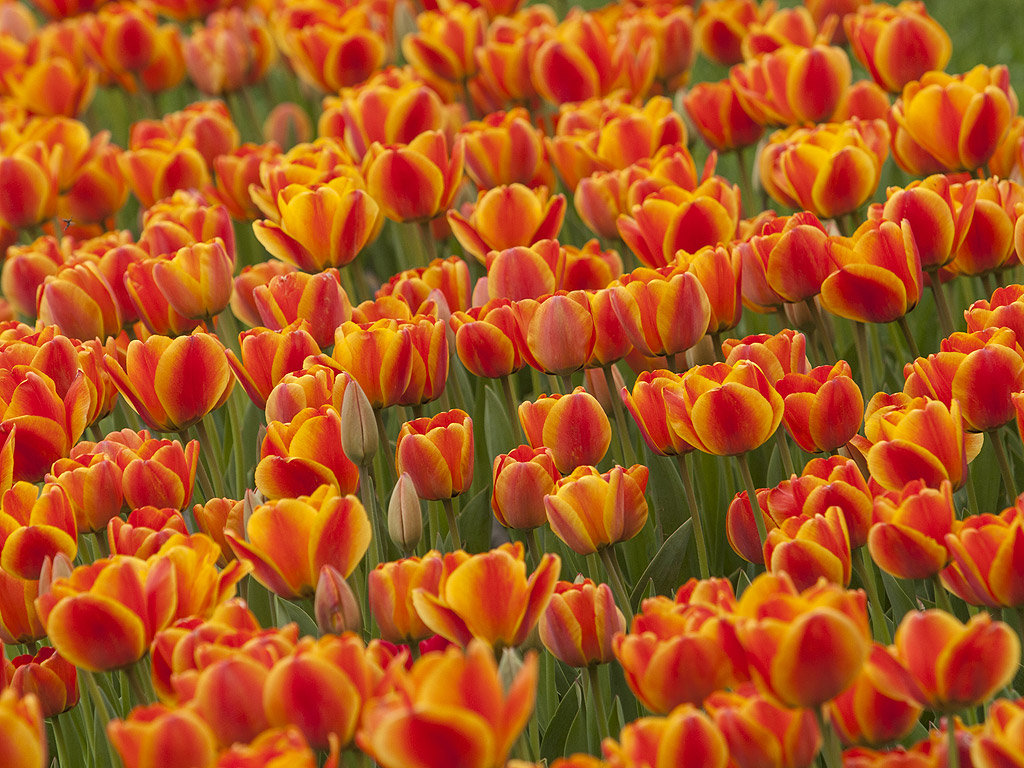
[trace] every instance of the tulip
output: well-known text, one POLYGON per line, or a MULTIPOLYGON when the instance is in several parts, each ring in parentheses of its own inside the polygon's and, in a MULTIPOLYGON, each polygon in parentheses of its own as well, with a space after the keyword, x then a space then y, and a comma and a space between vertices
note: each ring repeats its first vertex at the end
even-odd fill
POLYGON ((146 342, 134 341, 129 345, 125 365, 110 357, 105 358, 106 368, 117 387, 150 428, 159 431, 183 431, 222 405, 230 394, 233 383, 222 346, 215 336, 203 333, 171 339, 161 336, 151 336, 146 342))
POLYGON ((320 349, 309 332, 309 324, 302 319, 280 331, 258 328, 243 331, 239 336, 241 360, 230 350, 226 350, 227 360, 235 377, 258 408, 265 410, 270 393, 286 374, 301 370, 307 356, 319 354, 320 349))
POLYGON ((405 145, 387 148, 377 142, 371 146, 362 165, 368 193, 378 204, 383 214, 394 221, 427 221, 441 214, 450 207, 462 179, 464 156, 464 142, 456 137, 449 152, 448 143, 443 134, 437 131, 426 131, 405 145), (397 189, 402 189, 402 194, 397 196, 397 189))
POLYGON ((382 224, 377 203, 349 177, 340 177, 323 185, 311 187, 294 184, 288 186, 278 194, 276 202, 280 213, 280 222, 256 221, 253 230, 258 240, 271 254, 308 272, 317 272, 327 267, 341 267, 350 263, 366 245, 376 237, 382 224))
POLYGON ((543 134, 531 124, 529 112, 520 106, 505 112, 490 113, 481 120, 464 124, 460 130, 465 142, 465 172, 481 190, 488 190, 504 185, 524 184, 530 187, 553 187, 554 177, 544 151, 543 134))
POLYGON ((603 742, 602 747, 609 768, 624 768, 637 765, 665 765, 685 763, 694 768, 726 768, 730 761, 729 749, 725 738, 709 717, 693 705, 683 704, 664 717, 644 717, 626 725, 620 734, 618 742, 608 739, 603 742))
POLYGON ((869 745, 884 744, 902 739, 907 736, 917 723, 922 711, 921 706, 902 697, 890 695, 896 693, 885 686, 885 671, 894 660, 892 650, 875 642, 871 648, 863 669, 851 686, 826 706, 830 721, 845 745, 862 744, 869 745))
POLYGON ((258 185, 261 162, 271 161, 281 154, 281 148, 277 145, 269 142, 261 145, 245 143, 231 153, 218 156, 214 160, 216 199, 225 206, 233 218, 240 221, 252 220, 259 217, 259 209, 249 195, 248 188, 250 184, 258 185))
POLYGON ((158 260, 153 268, 154 281, 172 309, 187 318, 196 319, 212 318, 226 308, 230 299, 232 288, 231 274, 233 263, 221 239, 217 238, 211 243, 199 243, 179 249, 171 259, 158 260))
POLYGON ((345 323, 339 326, 335 333, 334 360, 360 385, 375 410, 399 403, 410 384, 413 368, 414 352, 411 335, 396 322, 389 320, 379 320, 368 324, 345 323))
POLYGON ((556 535, 574 551, 583 555, 592 554, 621 541, 629 540, 638 534, 646 523, 648 508, 644 495, 650 470, 639 464, 627 469, 617 466, 603 474, 592 466, 580 466, 557 482, 555 493, 545 496, 544 503, 550 524, 556 535))
POLYGON ((455 348, 461 362, 471 374, 484 378, 500 378, 508 376, 522 368, 524 363, 516 341, 514 304, 506 299, 492 299, 482 306, 453 313, 450 323, 455 333, 455 348))
POLYGON ((906 84, 922 77, 926 72, 944 70, 953 50, 949 36, 939 23, 929 16, 923 2, 903 2, 897 7, 874 5, 863 6, 843 19, 846 34, 851 44, 851 50, 875 81, 889 92, 899 93, 906 84))
POLYGON ((134 709, 127 720, 114 719, 107 725, 107 735, 126 768, 154 768, 158 765, 168 768, 190 768, 213 765, 217 755, 217 743, 213 732, 198 714, 186 708, 173 709, 161 704, 154 704, 134 709))
POLYGON ((544 496, 554 492, 561 475, 555 466, 551 450, 545 446, 534 447, 522 445, 505 454, 496 457, 493 464, 491 506, 497 521, 507 528, 529 530, 543 525, 547 520, 544 504, 544 496))
POLYGON ((124 507, 122 485, 122 470, 115 461, 101 454, 82 454, 70 459, 61 459, 54 463, 47 480, 61 486, 67 495, 75 514, 78 532, 94 532, 103 530, 110 519, 120 514, 124 507))
POLYGON ((711 149, 723 152, 738 150, 756 143, 763 134, 763 127, 754 121, 744 110, 732 86, 727 79, 717 82, 699 83, 690 88, 684 98, 684 105, 700 136, 711 149))
POLYGON ((438 500, 449 499, 466 491, 471 483, 473 470, 473 443, 472 420, 465 412, 455 409, 431 418, 426 417, 405 423, 400 431, 396 445, 396 464, 399 474, 408 472, 420 498, 426 500, 438 500))
POLYGON ((682 378, 678 388, 666 388, 664 397, 669 410, 669 425, 682 439, 706 453, 728 456, 746 453, 767 441, 779 426, 784 410, 783 400, 756 364, 741 360, 732 366, 722 363, 692 369, 682 378))
POLYGON ((177 190, 202 188, 210 181, 209 172, 203 156, 198 150, 187 146, 180 146, 172 149, 149 147, 127 151, 119 157, 121 170, 143 207, 148 208, 177 190))
POLYGON ((785 301, 792 303, 804 301, 818 295, 824 281, 835 269, 829 249, 830 240, 824 227, 814 215, 807 211, 789 217, 779 218, 763 226, 761 233, 750 239, 748 248, 741 251, 743 257, 745 295, 747 282, 759 273, 769 289, 785 301))
MULTIPOLYGON (((221 755, 220 765, 232 768, 250 765, 272 765, 276 762, 298 768, 315 768, 318 762, 316 754, 311 750, 301 732, 292 726, 284 728, 270 728, 264 731, 249 743, 235 743, 221 755)), ((338 750, 331 748, 329 760, 334 759, 338 750)))
POLYGON ((11 575, 24 579, 38 579, 46 559, 62 554, 73 560, 77 552, 77 526, 71 503, 63 488, 55 484, 44 485, 41 491, 28 482, 18 481, 0 497, 0 566, 11 575))
POLYGON ((340 284, 340 276, 336 268, 330 268, 314 275, 299 272, 290 272, 274 276, 264 285, 256 286, 252 292, 253 302, 263 325, 274 330, 283 330, 298 320, 305 320, 310 324, 308 329, 319 348, 326 348, 335 343, 336 329, 352 318, 352 310, 349 298, 340 284))
POLYGON ((605 412, 596 399, 580 386, 571 393, 550 399, 550 406, 546 401, 537 409, 531 409, 529 403, 522 403, 519 409, 520 419, 532 448, 545 446, 550 449, 552 459, 559 473, 566 474, 583 465, 597 465, 606 454, 611 440, 611 427, 605 412))
POLYGON ((702 53, 712 61, 726 66, 738 63, 745 60, 740 46, 747 34, 749 26, 758 21, 761 17, 757 4, 751 0, 717 0, 702 5, 698 10, 695 33, 702 53))
POLYGON ((472 287, 468 263, 455 255, 444 259, 435 259, 426 267, 404 270, 395 274, 378 292, 380 296, 391 295, 404 298, 413 314, 428 314, 425 304, 430 301, 435 301, 438 295, 442 296, 449 310, 453 313, 469 310, 472 300, 472 287))
POLYGON ((679 455, 693 451, 694 447, 681 438, 677 432, 670 427, 668 406, 665 397, 665 390, 679 385, 680 377, 666 370, 658 370, 651 372, 644 371, 638 375, 631 394, 623 388, 621 395, 623 402, 635 421, 642 436, 650 449, 658 455, 679 455))
POLYGON ((397 481, 389 503, 387 517, 389 535, 394 543, 406 554, 411 553, 416 547, 422 537, 423 522, 420 500, 408 474, 402 474, 397 481))
POLYGON ((529 721, 534 705, 538 666, 537 655, 529 654, 507 688, 503 688, 492 652, 483 642, 473 642, 466 651, 456 648, 426 655, 414 664, 412 671, 402 678, 402 690, 408 690, 407 698, 378 696, 367 703, 356 742, 358 747, 384 768, 398 768, 412 764, 433 768, 449 764, 452 754, 469 755, 482 766, 503 765, 510 749, 529 721), (429 744, 429 751, 424 752, 424 744, 429 744))
POLYGON ((350 87, 364 81, 382 66, 387 57, 387 45, 381 34, 372 28, 365 9, 354 8, 338 17, 313 24, 303 24, 283 32, 290 60, 301 79, 324 92, 338 93, 341 88, 350 87))
POLYGON ((724 246, 709 247, 700 250, 693 254, 677 254, 677 258, 685 264, 687 272, 697 278, 703 288, 709 302, 710 312, 708 332, 713 337, 738 325, 742 315, 742 304, 741 255, 738 249, 730 249, 724 246))
POLYGON ((904 87, 901 96, 892 107, 890 119, 896 126, 892 142, 893 156, 899 166, 913 175, 962 170, 972 171, 984 165, 995 152, 1017 109, 1017 100, 1008 80, 1008 73, 1004 65, 990 68, 980 65, 965 74, 950 75, 940 72, 929 72, 904 87))
POLYGON ((214 660, 198 672, 189 704, 211 729, 219 744, 224 745, 251 741, 268 728, 269 724, 262 703, 263 694, 268 674, 267 664, 264 660, 254 658, 243 651, 214 660))
POLYGON ((863 120, 887 119, 891 104, 890 96, 872 80, 860 80, 855 82, 848 88, 831 119, 835 122, 843 122, 856 118, 863 120))
POLYGON ((59 656, 52 647, 44 647, 36 653, 19 656, 13 659, 14 671, 9 686, 23 700, 29 693, 38 696, 40 708, 44 717, 50 718, 70 710, 78 703, 79 697, 77 682, 77 672, 74 666, 59 656))
POLYGON ((524 642, 542 615, 554 591, 560 568, 558 555, 547 553, 542 556, 536 570, 527 578, 522 544, 516 543, 473 556, 458 553, 445 556, 445 573, 437 594, 421 587, 413 590, 413 605, 424 625, 454 643, 468 647, 474 638, 498 648, 519 646, 524 642), (503 600, 483 603, 478 599, 480 594, 502 594, 503 600))
POLYGON ((564 376, 582 368, 588 360, 596 343, 596 330, 590 308, 590 303, 585 293, 581 291, 561 292, 537 300, 525 299, 514 304, 516 342, 524 358, 530 366, 538 370, 557 375, 564 376))
POLYGON ((888 155, 889 130, 883 120, 865 121, 855 119, 845 123, 832 123, 811 128, 796 127, 772 134, 764 151, 760 154, 759 171, 762 184, 774 200, 787 207, 809 210, 821 218, 835 218, 855 211, 875 193, 880 179, 881 169, 888 155))
POLYGON ((1002 270, 1015 255, 1015 233, 1020 216, 1017 211, 1017 206, 1024 201, 1024 187, 1009 180, 998 181, 994 178, 980 182, 969 182, 952 186, 950 192, 961 206, 974 202, 974 213, 966 234, 955 255, 951 267, 961 274, 980 275, 1002 270))
POLYGON ((453 210, 446 217, 455 237, 467 251, 483 263, 488 252, 492 250, 502 250, 516 246, 529 246, 541 240, 558 238, 565 212, 565 198, 562 194, 549 197, 547 187, 529 188, 519 183, 481 191, 468 217, 453 210))
POLYGON ((1024 595, 1020 588, 1021 554, 1024 550, 1024 533, 1019 509, 1010 507, 998 515, 986 514, 967 518, 959 525, 954 523, 953 530, 945 535, 944 543, 952 559, 951 565, 940 574, 943 584, 952 592, 968 603, 993 607, 1016 607, 1024 604, 1024 595))
POLYGON ((214 498, 207 501, 205 505, 195 504, 192 511, 199 531, 207 535, 217 543, 221 550, 220 564, 225 564, 236 558, 225 536, 227 530, 232 530, 244 537, 243 518, 245 505, 243 501, 221 498, 214 498))
POLYGON ((664 279, 648 270, 638 270, 628 279, 623 277, 611 292, 610 301, 630 343, 641 353, 651 357, 676 355, 694 346, 706 332, 710 322, 711 310, 707 295, 700 281, 689 272, 666 275, 664 279))
POLYGON ((121 330, 122 320, 112 287, 102 275, 97 265, 87 262, 62 268, 55 274, 44 279, 37 294, 37 300, 34 312, 45 325, 59 325, 63 332, 74 338, 86 340, 96 338, 105 339, 109 336, 116 336, 121 330))
POLYGON ((107 435, 107 440, 95 446, 114 458, 121 470, 123 496, 125 504, 132 509, 148 506, 182 509, 191 501, 199 457, 199 441, 192 440, 183 448, 179 441, 151 439, 148 432, 131 433, 134 438, 129 445, 111 440, 112 435, 107 435))
POLYGON ((893 688, 898 691, 905 691, 924 707, 941 712, 952 712, 984 703, 1010 682, 1016 673, 1020 656, 1020 641, 1011 628, 983 613, 973 616, 965 625, 945 611, 935 609, 924 611, 912 611, 905 616, 895 634, 896 659, 904 669, 886 670, 889 675, 904 679, 893 688))
POLYGON ((834 240, 829 245, 837 270, 824 279, 821 286, 821 304, 830 313, 859 322, 882 323, 903 318, 920 300, 923 282, 920 253, 910 223, 905 220, 902 224, 868 221, 858 229, 851 243, 834 240))
POLYGON ((848 586, 851 574, 852 558, 849 538, 844 516, 838 508, 832 507, 823 514, 817 514, 810 518, 803 515, 782 520, 778 527, 767 533, 764 549, 764 561, 772 573, 786 572, 798 589, 806 589, 816 584, 821 577, 841 586, 848 586))
POLYGON ((7 736, 0 747, 0 758, 5 766, 12 768, 39 768, 48 764, 47 751, 46 727, 39 701, 35 696, 19 697, 14 691, 6 690, 0 693, 0 725, 7 736))
POLYGON ((806 338, 804 334, 786 329, 774 335, 760 334, 748 336, 740 340, 729 339, 722 343, 722 349, 726 356, 726 362, 731 366, 741 360, 749 360, 757 364, 773 384, 777 383, 785 376, 791 374, 810 375, 811 368, 806 356, 806 338))
POLYGON ((882 210, 882 218, 902 226, 902 221, 907 220, 920 256, 922 269, 931 272, 947 264, 954 259, 966 237, 972 220, 975 204, 972 198, 972 193, 976 194, 977 188, 969 185, 965 190, 966 194, 962 200, 956 202, 952 196, 952 183, 945 175, 937 174, 918 182, 913 182, 905 188, 890 189, 887 200, 882 210))
POLYGON ((188 319, 175 311, 157 286, 153 272, 158 259, 145 259, 129 263, 124 275, 125 290, 130 302, 131 314, 141 320, 139 331, 144 330, 143 339, 149 335, 161 335, 176 336, 188 334, 202 326, 201 321, 188 319))
POLYGON ((780 707, 759 693, 748 683, 735 692, 718 691, 709 696, 705 705, 714 723, 722 732, 728 745, 731 758, 738 768, 756 768, 760 766, 773 766, 779 768, 807 768, 812 765, 821 744, 822 738, 813 714, 809 711, 789 710, 780 707))
POLYGON ((369 545, 371 534, 370 522, 362 505, 354 495, 343 496, 328 486, 321 486, 312 495, 276 500, 258 506, 246 522, 244 538, 231 530, 225 531, 229 544, 239 559, 252 565, 255 577, 266 587, 286 599, 314 596, 321 568, 329 564, 347 578, 359 563, 369 545))
POLYGON ((843 94, 850 84, 852 76, 849 60, 843 49, 818 43, 806 48, 790 44, 742 64, 737 64, 730 69, 729 80, 743 109, 757 122, 763 125, 797 125, 808 122, 815 123, 828 121, 836 110, 843 94))
POLYGON ((953 529, 955 517, 950 482, 945 480, 937 491, 927 487, 919 480, 908 483, 900 494, 882 495, 876 497, 874 507, 874 522, 868 536, 867 544, 873 560, 886 572, 903 579, 926 578, 939 574, 950 558, 946 540, 953 529))
POLYGON ((368 573, 367 584, 369 607, 383 639, 389 642, 404 644, 424 639, 431 635, 432 631, 419 616, 413 601, 414 590, 421 589, 431 594, 437 594, 441 582, 444 563, 439 552, 432 550, 421 557, 410 557, 392 562, 381 563, 368 573))
MULTIPOLYGON (((764 565, 764 542, 761 537, 760 528, 754 518, 747 491, 741 491, 736 493, 727 510, 726 517, 726 537, 731 548, 744 560, 760 565, 764 565)), ((761 521, 765 529, 765 538, 778 526, 768 510, 767 501, 770 489, 756 489, 756 495, 761 521)))
POLYGON ((2 78, 13 100, 35 115, 61 115, 73 118, 82 113, 90 104, 94 95, 97 82, 96 71, 90 68, 78 69, 70 59, 64 56, 54 56, 44 58, 4 72, 2 78))
POLYGON ((793 440, 804 450, 810 453, 830 452, 844 445, 858 432, 863 418, 864 404, 860 389, 854 381, 849 364, 841 361, 834 366, 821 366, 811 370, 809 374, 788 374, 778 381, 776 388, 784 403, 783 423, 793 440))
POLYGON ((132 510, 126 520, 119 517, 112 519, 108 525, 106 533, 106 539, 111 554, 129 555, 145 559, 155 554, 170 540, 188 533, 184 517, 178 509, 147 506, 132 510))
POLYGON ((462 4, 456 4, 444 13, 428 11, 417 17, 418 31, 403 38, 401 51, 414 68, 425 76, 432 76, 450 83, 461 83, 476 73, 475 49, 482 44, 487 24, 487 14, 481 9, 462 4))
POLYGON ((977 432, 990 432, 1013 420, 1015 412, 1012 400, 1013 394, 1024 390, 1024 360, 1013 348, 993 343, 971 352, 960 361, 952 381, 951 395, 960 403, 963 418, 970 430, 977 432))
POLYGON ((613 659, 612 638, 617 634, 626 630, 625 618, 615 604, 611 589, 605 584, 594 585, 588 578, 581 583, 558 582, 547 608, 541 618, 539 626, 540 637, 545 647, 559 660, 572 667, 587 667, 594 664, 608 663, 613 659))
POLYGON ((38 594, 39 581, 28 581, 9 575, 6 571, 0 570, 0 641, 8 645, 12 645, 35 642, 45 636, 46 632, 35 609, 34 602, 38 594))

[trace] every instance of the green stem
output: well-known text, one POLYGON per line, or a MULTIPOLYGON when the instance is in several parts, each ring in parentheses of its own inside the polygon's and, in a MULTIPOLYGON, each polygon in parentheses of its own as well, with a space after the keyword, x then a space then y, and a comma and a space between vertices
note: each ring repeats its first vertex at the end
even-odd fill
POLYGON ((947 764, 948 768, 959 768, 959 751, 956 738, 955 715, 949 714, 946 719, 946 725, 948 738, 947 749, 947 764))
POLYGON ((865 323, 854 322, 854 336, 859 365, 861 369, 861 384, 864 397, 869 398, 875 393, 873 372, 868 351, 867 334, 867 327, 865 323))
POLYGON ((542 554, 536 535, 536 529, 531 528, 524 531, 524 534, 528 553, 534 569, 539 567, 542 554))
MULTIPOLYGON (((64 718, 60 716, 56 716, 50 719, 53 726, 59 766, 65 766, 69 764, 69 754, 67 737, 64 732, 63 723, 64 718)), ((75 745, 80 747, 82 745, 75 745)))
MULTIPOLYGON (((205 464, 202 460, 197 462, 197 476, 206 502, 217 497, 205 464)), ((183 446, 189 442, 189 438, 186 432, 182 429, 178 434, 183 446)), ((188 502, 192 500, 185 500, 188 502)))
POLYGON ((436 246, 431 229, 431 225, 429 220, 425 220, 417 223, 417 228, 421 243, 425 261, 421 266, 427 266, 437 258, 436 251, 436 246))
POLYGON ((754 199, 752 180, 751 174, 743 148, 739 148, 735 150, 737 161, 741 194, 741 202, 744 215, 751 211, 754 204, 754 199))
POLYGON ((893 641, 885 618, 878 591, 874 564, 868 552, 867 547, 862 546, 859 553, 860 558, 854 562, 868 595, 870 609, 872 614, 873 634, 876 641, 888 646, 893 641))
POLYGON ((206 424, 209 415, 195 423, 196 428, 202 448, 201 454, 206 455, 210 463, 209 470, 212 475, 213 485, 218 497, 226 496, 223 481, 223 473, 220 455, 217 444, 212 438, 206 424))
POLYGON ((559 389, 561 393, 567 395, 573 393, 573 387, 571 379, 571 374, 558 374, 559 389))
POLYGON ((110 711, 96 681, 94 673, 83 669, 78 669, 78 677, 83 683, 89 698, 100 719, 103 735, 102 742, 107 753, 110 765, 120 765, 119 757, 113 749, 106 735, 111 716, 110 711))
POLYGON ((797 474, 790 450, 785 430, 783 429, 777 429, 775 437, 786 474, 787 479, 797 474))
POLYGON ((153 703, 146 685, 141 676, 141 668, 145 663, 144 659, 127 667, 127 676, 133 697, 137 706, 143 706, 153 703))
POLYGON ((946 298, 945 291, 937 271, 929 273, 931 289, 934 297, 943 335, 947 337, 954 332, 954 326, 948 303, 946 298))
POLYGON ((829 331, 813 297, 805 300, 804 303, 810 314, 816 328, 830 366, 838 360, 829 331))
POLYGON ((612 589, 627 621, 627 627, 632 624, 633 612, 628 591, 627 591, 612 548, 610 546, 599 549, 599 554, 607 572, 612 589))
POLYGON ((690 469, 685 454, 677 454, 676 458, 679 468, 690 513, 691 523, 697 546, 698 563, 701 579, 706 579, 710 577, 708 552, 703 530, 703 525, 697 501, 690 469))
POLYGON ((518 418, 514 392, 513 393, 512 383, 509 376, 501 376, 500 383, 511 429, 513 433, 517 432, 517 427, 519 427, 519 431, 525 439, 525 433, 522 432, 522 428, 518 418))
POLYGON ((747 459, 746 454, 738 454, 736 458, 739 464, 741 474, 748 496, 749 505, 758 531, 762 552, 766 542, 767 532, 763 517, 757 498, 757 490, 751 475, 747 459))
POLYGON ((107 558, 110 554, 109 543, 106 534, 106 529, 94 533, 101 558, 107 558))
POLYGON ((372 570, 379 563, 385 561, 384 546, 383 538, 384 534, 380 512, 377 507, 375 493, 367 466, 360 466, 358 470, 359 476, 359 492, 364 507, 369 513, 373 532, 375 561, 371 561, 368 565, 368 570, 372 570))
POLYGON ((385 479, 386 483, 385 487, 393 487, 396 476, 396 470, 395 457, 391 451, 391 447, 383 421, 381 409, 375 409, 374 414, 378 432, 378 450, 384 453, 385 459, 385 468, 389 474, 385 479))
POLYGON ((445 391, 447 391, 447 384, 450 380, 452 384, 452 397, 455 407, 461 410, 468 412, 466 406, 466 400, 458 373, 458 368, 461 364, 458 359, 457 355, 453 355, 450 360, 448 373, 445 391))
POLYGON ((949 598, 949 596, 941 582, 940 576, 936 573, 932 578, 935 597, 935 601, 936 607, 952 615, 954 615, 949 598))
POLYGON ((988 433, 991 438, 1002 477, 1004 487, 1006 491, 1010 496, 1010 504, 1019 496, 1012 472, 999 429, 997 428, 988 433))
POLYGON ((463 546, 459 530, 458 525, 451 498, 441 499, 451 534, 453 546, 455 550, 461 550, 463 546))
POLYGON ((633 466, 636 462, 636 455, 629 437, 628 427, 624 414, 622 402, 620 395, 616 390, 611 365, 601 366, 611 401, 622 454, 627 466, 633 466))
POLYGON ((587 678, 597 721, 598 731, 602 742, 610 736, 607 711, 598 672, 598 665, 592 664, 587 669, 587 678))
POLYGON ((242 498, 246 488, 246 465, 242 439, 243 423, 236 392, 232 392, 227 401, 228 409, 228 423, 233 435, 233 447, 235 475, 235 486, 236 498, 242 498))
POLYGON ((966 485, 967 485, 968 506, 970 514, 973 516, 979 515, 979 507, 974 480, 974 475, 968 468, 968 473, 966 485))
POLYGON ((814 710, 822 737, 822 745, 821 752, 826 768, 842 768, 842 752, 840 742, 825 713, 824 708, 814 710))

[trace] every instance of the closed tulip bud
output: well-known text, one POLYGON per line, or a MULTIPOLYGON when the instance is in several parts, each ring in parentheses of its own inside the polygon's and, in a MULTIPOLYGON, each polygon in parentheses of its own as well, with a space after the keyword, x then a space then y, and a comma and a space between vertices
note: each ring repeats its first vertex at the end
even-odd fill
POLYGON ((907 484, 899 494, 894 492, 876 497, 874 507, 874 523, 870 530, 867 542, 872 558, 881 569, 899 578, 910 579, 931 577, 943 569, 950 558, 946 543, 947 535, 952 533, 955 517, 950 481, 943 481, 938 490, 924 487, 924 483, 918 479, 907 484))
POLYGON ((77 704, 79 699, 76 668, 67 661, 59 656, 52 647, 44 647, 35 654, 18 656, 13 660, 14 672, 8 685, 22 699, 32 693, 38 697, 43 717, 50 718, 69 710, 77 704))
POLYGON ((907 736, 915 726, 922 712, 922 707, 913 700, 908 700, 886 685, 885 671, 895 662, 892 650, 874 642, 862 670, 850 687, 827 705, 827 711, 832 725, 837 731, 845 745, 880 745, 900 740, 907 736))
POLYGON ((684 104, 689 115, 702 139, 711 149, 724 152, 740 149, 757 143, 763 133, 763 128, 746 113, 729 80, 715 82, 697 83, 685 93, 684 104))
POLYGON ((158 765, 168 768, 190 768, 213 765, 217 755, 217 742, 211 729, 198 714, 187 708, 171 708, 158 703, 134 709, 126 720, 114 719, 107 725, 107 735, 126 768, 154 768, 158 765))
POLYGON ((0 752, 4 765, 13 768, 39 768, 48 765, 47 752, 46 726, 38 698, 34 696, 20 697, 13 690, 4 690, 0 695, 0 723, 6 736, 0 752))
POLYGON ((456 409, 430 417, 425 417, 403 424, 396 442, 396 465, 399 473, 409 473, 419 498, 426 500, 450 499, 468 490, 473 477, 473 440, 472 419, 463 411, 456 409))
POLYGON ((544 502, 552 531, 574 551, 585 556, 621 541, 629 540, 638 534, 646 523, 648 515, 648 505, 644 495, 649 475, 648 467, 634 465, 627 469, 617 466, 603 474, 591 466, 581 466, 557 482, 555 493, 546 496, 544 502))
POLYGON ((866 5, 842 19, 853 53, 878 84, 894 94, 900 92, 907 83, 917 80, 930 71, 943 71, 952 53, 952 44, 949 36, 940 24, 928 15, 924 2, 902 2, 898 6, 866 5))
POLYGON ((366 466, 372 462, 378 448, 378 432, 373 411, 364 391, 356 381, 350 380, 345 388, 340 416, 343 424, 342 435, 342 446, 346 456, 358 466, 366 466))
POLYGON ((1017 109, 1017 97, 1010 85, 1007 68, 1001 65, 991 68, 979 64, 967 73, 952 75, 941 72, 928 72, 905 86, 900 97, 892 107, 890 121, 895 127, 892 144, 893 156, 899 166, 913 175, 964 170, 971 171, 984 165, 995 152, 1017 109), (937 130, 934 116, 940 113, 945 116, 937 130))
POLYGON ((314 598, 314 609, 317 625, 321 633, 339 635, 345 632, 360 632, 362 628, 362 620, 358 600, 345 578, 333 566, 324 564, 321 568, 314 598))
POLYGON ((796 125, 807 122, 815 123, 829 120, 839 105, 843 94, 851 82, 852 74, 849 60, 844 49, 819 43, 806 48, 795 45, 787 45, 753 60, 731 67, 728 77, 745 111, 757 122, 763 125, 796 125), (773 86, 778 83, 785 83, 781 89, 773 86))
POLYGON ((409 473, 402 473, 395 485, 388 507, 388 531, 393 542, 406 554, 413 551, 422 537, 422 512, 419 497, 409 473))
POLYGON ((610 587, 606 584, 595 585, 587 578, 581 583, 557 582, 553 596, 540 621, 540 637, 546 648, 558 659, 569 666, 582 667, 610 662, 614 657, 612 649, 612 637, 627 629, 624 616, 616 606, 610 587))
POLYGON ((516 448, 508 454, 498 456, 494 459, 491 506, 497 520, 507 528, 526 530, 542 526, 547 520, 544 501, 545 495, 553 493, 560 475, 555 466, 550 449, 545 446, 533 447, 524 445, 516 448))
POLYGON ((722 732, 728 745, 731 757, 738 768, 810 768, 823 741, 813 714, 806 710, 793 710, 782 708, 768 698, 757 693, 755 687, 747 683, 734 692, 718 691, 710 695, 704 705, 715 724, 722 732))
POLYGON ((691 704, 682 704, 664 717, 644 717, 626 725, 618 736, 618 741, 608 738, 601 745, 609 768, 627 768, 631 766, 685 764, 694 768, 726 768, 730 761, 729 748, 723 735, 708 716, 691 704))

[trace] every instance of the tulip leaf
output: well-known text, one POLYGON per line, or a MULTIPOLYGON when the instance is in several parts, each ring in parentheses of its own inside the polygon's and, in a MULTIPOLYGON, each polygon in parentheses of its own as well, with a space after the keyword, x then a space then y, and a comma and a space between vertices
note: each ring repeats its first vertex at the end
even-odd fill
POLYGON ((893 624, 898 627, 904 615, 918 609, 915 598, 910 595, 904 587, 902 581, 880 569, 881 576, 885 590, 893 610, 893 624))
POLYGON ((277 599, 277 605, 279 614, 283 614, 282 618, 287 620, 283 623, 294 622, 299 626, 300 636, 307 635, 314 637, 318 636, 318 630, 314 619, 299 605, 289 600, 281 599, 277 599))
POLYGON ((555 680, 555 659, 551 653, 542 653, 540 657, 540 672, 538 683, 536 714, 538 724, 546 731, 558 707, 558 699, 555 680))
POLYGON ((565 741, 563 755, 569 755, 580 753, 589 752, 590 748, 588 737, 587 723, 589 719, 588 711, 591 703, 583 696, 585 704, 579 708, 569 728, 565 741))
POLYGON ((466 551, 472 553, 479 553, 487 551, 491 545, 491 537, 493 517, 490 504, 490 488, 483 488, 472 497, 462 508, 458 518, 459 531, 463 540, 463 546, 466 551))
POLYGON ((517 425, 510 424, 506 406, 494 386, 486 386, 485 434, 487 451, 487 456, 491 459, 507 452, 518 444, 515 430, 517 425))
POLYGON ((571 753, 566 751, 567 741, 568 736, 582 709, 582 692, 578 683, 573 683, 560 702, 545 730, 541 743, 541 758, 546 759, 549 763, 558 758, 571 753))
POLYGON ((630 601, 635 606, 640 596, 645 590, 649 582, 653 582, 656 594, 666 594, 680 585, 683 581, 681 571, 687 557, 691 536, 691 521, 687 520, 667 539, 652 560, 634 588, 630 601))

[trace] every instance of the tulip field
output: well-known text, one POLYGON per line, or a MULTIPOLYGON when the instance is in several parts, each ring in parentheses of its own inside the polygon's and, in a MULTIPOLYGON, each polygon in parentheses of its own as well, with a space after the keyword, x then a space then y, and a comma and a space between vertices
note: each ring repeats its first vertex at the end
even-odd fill
POLYGON ((1024 768, 1024 119, 1015 87, 1024 82, 1024 47, 1008 1, 588 0, 584 7, 508 0, 0 0, 0 768, 1024 768))

